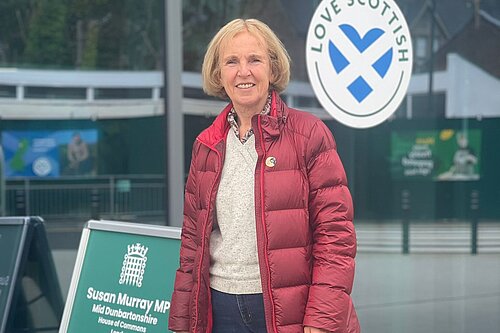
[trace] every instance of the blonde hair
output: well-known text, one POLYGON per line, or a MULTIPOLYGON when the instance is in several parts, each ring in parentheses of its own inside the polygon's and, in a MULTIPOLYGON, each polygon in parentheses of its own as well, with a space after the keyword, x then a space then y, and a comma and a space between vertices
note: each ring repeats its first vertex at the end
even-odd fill
POLYGON ((264 23, 256 19, 235 19, 220 29, 210 42, 204 57, 202 68, 203 90, 209 95, 218 97, 225 99, 228 97, 221 82, 221 77, 220 58, 222 49, 225 43, 241 32, 246 31, 265 42, 270 60, 271 68, 271 79, 270 86, 278 93, 283 92, 288 85, 290 74, 290 58, 283 44, 272 30, 264 23))

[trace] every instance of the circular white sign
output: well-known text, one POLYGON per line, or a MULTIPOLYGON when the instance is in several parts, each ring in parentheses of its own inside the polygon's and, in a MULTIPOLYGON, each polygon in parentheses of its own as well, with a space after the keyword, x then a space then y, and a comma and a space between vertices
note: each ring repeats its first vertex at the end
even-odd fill
POLYGON ((33 171, 35 175, 43 177, 43 176, 47 176, 52 171, 52 167, 50 162, 47 158, 43 157, 39 158, 38 158, 33 162, 32 167, 33 171))
POLYGON ((397 108, 406 94, 412 70, 413 59, 410 33, 403 14, 393 0, 323 0, 315 11, 308 30, 306 46, 307 70, 314 91, 322 106, 337 120, 350 127, 365 128, 376 126, 386 120, 397 108))

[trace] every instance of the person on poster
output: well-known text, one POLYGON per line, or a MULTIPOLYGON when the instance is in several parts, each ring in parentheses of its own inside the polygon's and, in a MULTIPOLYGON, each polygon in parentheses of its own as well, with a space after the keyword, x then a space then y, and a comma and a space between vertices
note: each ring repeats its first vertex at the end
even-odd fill
POLYGON ((475 180, 479 179, 479 175, 477 174, 475 170, 478 160, 476 156, 472 150, 469 146, 469 141, 466 133, 462 132, 458 132, 456 135, 457 145, 457 149, 453 156, 453 163, 449 170, 439 175, 438 178, 440 180, 475 180))
POLYGON ((208 45, 202 68, 203 86, 205 93, 230 101, 213 123, 196 138, 193 148, 191 164, 186 186, 179 269, 176 274, 169 318, 169 329, 176 332, 298 332, 314 333, 323 332, 354 333, 361 332, 351 296, 355 267, 356 239, 353 221, 353 205, 344 170, 331 132, 321 120, 308 113, 289 108, 279 97, 289 83, 290 59, 282 43, 268 26, 255 19, 237 19, 225 24, 208 45))
POLYGON ((75 132, 72 137, 71 141, 67 144, 67 156, 69 163, 68 167, 69 169, 69 174, 74 175, 79 175, 88 173, 90 171, 89 160, 89 151, 88 146, 85 142, 81 137, 80 133, 75 132))

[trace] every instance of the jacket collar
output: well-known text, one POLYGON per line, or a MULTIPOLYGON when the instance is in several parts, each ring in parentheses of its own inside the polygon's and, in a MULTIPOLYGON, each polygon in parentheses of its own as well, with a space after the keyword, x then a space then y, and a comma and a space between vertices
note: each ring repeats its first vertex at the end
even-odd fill
MULTIPOLYGON (((254 115, 252 119, 252 125, 255 131, 260 130, 256 127, 258 123, 258 117, 261 117, 261 123, 262 133, 265 140, 272 139, 279 136, 281 131, 285 124, 288 113, 288 108, 275 91, 273 91, 272 94, 271 109, 269 115, 254 115)), ((215 146, 225 138, 230 128, 227 118, 228 113, 231 112, 232 104, 230 102, 216 118, 213 123, 198 136, 197 140, 215 150, 215 146)))

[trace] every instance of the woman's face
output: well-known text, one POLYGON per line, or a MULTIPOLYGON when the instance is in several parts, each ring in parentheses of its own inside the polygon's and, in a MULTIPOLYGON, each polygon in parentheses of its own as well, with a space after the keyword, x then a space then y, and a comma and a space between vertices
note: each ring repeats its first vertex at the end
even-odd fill
POLYGON ((249 110, 257 113, 261 112, 267 98, 271 79, 271 69, 269 56, 264 41, 258 39, 247 31, 243 31, 234 36, 234 38, 226 43, 221 52, 220 62, 221 74, 221 82, 236 111, 240 111, 249 110))

